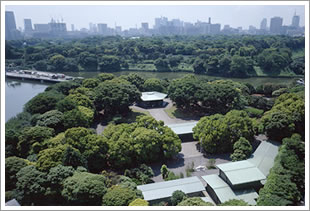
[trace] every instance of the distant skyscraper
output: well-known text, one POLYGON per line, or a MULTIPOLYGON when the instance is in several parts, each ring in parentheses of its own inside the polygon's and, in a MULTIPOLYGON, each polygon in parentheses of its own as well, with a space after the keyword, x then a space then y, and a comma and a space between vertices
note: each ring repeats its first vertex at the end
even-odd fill
POLYGON ((296 11, 292 19, 292 26, 298 28, 299 26, 300 16, 297 16, 296 13, 296 11))
POLYGON ((74 31, 75 30, 74 25, 75 24, 71 24, 71 31, 74 31))
POLYGON ((280 34, 282 31, 282 27, 283 19, 280 17, 273 17, 272 19, 271 17, 270 26, 270 32, 276 34, 280 34))
POLYGON ((24 31, 25 33, 29 33, 30 31, 30 34, 33 30, 32 26, 32 22, 31 19, 24 19, 24 31))
POLYGON ((146 31, 149 30, 149 24, 145 22, 146 23, 141 23, 141 28, 146 31))
POLYGON ((98 28, 98 33, 101 34, 106 35, 108 33, 108 29, 107 24, 99 23, 97 24, 98 28))
POLYGON ((63 34, 67 32, 66 23, 58 22, 56 22, 56 21, 52 19, 50 23, 48 23, 50 27, 50 31, 51 33, 56 35, 63 34))
POLYGON ((8 40, 15 39, 15 36, 14 36, 16 32, 16 25, 14 13, 11 11, 6 11, 5 14, 5 39, 8 40))
POLYGON ((265 18, 261 21, 260 28, 262 30, 267 30, 267 19, 265 18))

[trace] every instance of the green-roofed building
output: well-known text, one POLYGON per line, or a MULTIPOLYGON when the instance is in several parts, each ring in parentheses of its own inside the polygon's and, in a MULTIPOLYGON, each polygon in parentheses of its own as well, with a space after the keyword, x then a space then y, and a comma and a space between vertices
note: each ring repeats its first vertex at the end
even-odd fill
POLYGON ((217 165, 217 167, 219 170, 219 176, 234 189, 241 189, 251 187, 258 188, 262 185, 260 181, 266 179, 266 177, 255 165, 250 162, 246 160, 235 162, 234 162, 217 165))
POLYGON ((246 160, 221 164, 216 166, 219 170, 219 176, 226 182, 234 189, 240 189, 244 188, 251 187, 258 189, 264 184, 261 184, 265 181, 274 162, 274 159, 278 153, 278 149, 279 145, 271 142, 263 141, 261 143, 253 154, 252 157, 246 160))
POLYGON ((192 177, 161 182, 142 185, 137 186, 137 189, 141 190, 145 200, 146 200, 151 204, 158 203, 162 201, 168 201, 172 195, 173 192, 177 190, 181 190, 182 191, 190 197, 199 196, 204 196, 202 192, 206 190, 203 184, 199 179, 199 178, 195 176, 193 177, 192 177))
POLYGON ((206 186, 207 191, 215 203, 218 204, 223 203, 232 199, 236 199, 239 200, 241 199, 251 205, 256 205, 256 200, 255 200, 258 196, 257 192, 252 188, 250 188, 242 190, 234 190, 222 179, 217 175, 216 174, 212 174, 210 175, 202 176, 202 178, 207 184, 207 188, 206 186))
POLYGON ((273 168, 274 160, 278 152, 279 144, 272 142, 266 141, 262 141, 256 150, 250 158, 246 160, 221 164, 216 166, 219 170, 219 175, 209 175, 201 177, 206 181, 207 185, 206 189, 209 194, 216 203, 222 203, 231 199, 242 199, 248 203, 252 205, 257 204, 255 200, 258 196, 257 192, 264 184, 271 168, 273 168))

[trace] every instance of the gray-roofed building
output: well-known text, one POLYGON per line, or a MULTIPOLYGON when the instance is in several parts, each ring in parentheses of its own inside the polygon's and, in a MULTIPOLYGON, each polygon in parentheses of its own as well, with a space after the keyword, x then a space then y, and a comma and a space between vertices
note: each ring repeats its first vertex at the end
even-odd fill
POLYGON ((157 203, 161 201, 165 201, 169 200, 172 195, 173 192, 177 190, 181 190, 182 191, 186 194, 191 197, 194 196, 203 196, 202 191, 205 191, 205 188, 201 181, 200 181, 198 177, 194 176, 195 177, 192 177, 161 182, 137 186, 137 189, 141 190, 145 200, 152 204, 157 203))
POLYGON ((162 93, 154 91, 150 92, 142 92, 141 100, 142 101, 138 104, 144 107, 159 107, 163 106, 163 101, 167 96, 167 94, 162 93))
POLYGON ((243 190, 235 191, 223 180, 217 175, 213 174, 211 175, 202 176, 202 179, 206 181, 207 185, 206 189, 211 197, 212 197, 213 201, 218 204, 223 203, 232 199, 236 199, 239 200, 241 199, 251 205, 256 205, 256 200, 255 200, 258 196, 257 192, 253 189, 251 188, 243 190))
POLYGON ((5 206, 21 206, 16 199, 13 199, 8 201, 5 203, 5 206))
POLYGON ((193 121, 195 122, 180 123, 176 124, 173 124, 165 125, 172 129, 172 131, 176 133, 177 135, 192 134, 193 132, 193 127, 195 127, 198 122, 199 121, 193 121))

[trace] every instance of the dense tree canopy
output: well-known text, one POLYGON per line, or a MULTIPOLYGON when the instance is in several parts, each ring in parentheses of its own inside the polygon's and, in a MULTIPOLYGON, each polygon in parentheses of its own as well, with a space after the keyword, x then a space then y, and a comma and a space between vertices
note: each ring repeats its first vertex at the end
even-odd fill
POLYGON ((225 115, 217 114, 201 118, 197 124, 193 129, 194 133, 193 134, 194 138, 198 140, 201 143, 204 150, 209 153, 232 152, 233 146, 239 139, 241 136, 251 141, 253 138, 254 133, 253 122, 248 116, 245 111, 232 110, 225 115))
POLYGON ((86 172, 76 172, 71 176, 64 180, 63 185, 62 196, 67 200, 73 205, 81 206, 82 205, 88 206, 91 205, 96 206, 101 206, 101 200, 104 195, 107 191, 106 181, 107 181, 106 177, 102 175, 93 174, 86 172))

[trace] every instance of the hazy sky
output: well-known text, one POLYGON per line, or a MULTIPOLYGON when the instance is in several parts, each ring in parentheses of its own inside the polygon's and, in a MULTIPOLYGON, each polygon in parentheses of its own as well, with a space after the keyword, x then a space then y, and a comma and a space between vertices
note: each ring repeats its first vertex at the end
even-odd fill
POLYGON ((227 6, 223 5, 217 6, 213 5, 191 6, 125 6, 110 6, 106 5, 94 6, 47 6, 29 6, 6 6, 6 11, 14 11, 17 27, 24 28, 23 19, 28 18, 32 19, 32 23, 48 23, 52 17, 61 21, 61 17, 67 25, 67 29, 71 31, 71 24, 75 24, 75 29, 85 28, 89 28, 89 23, 107 23, 109 27, 114 28, 115 24, 122 27, 122 29, 134 28, 136 24, 139 29, 142 22, 148 22, 151 29, 153 26, 155 17, 165 16, 170 20, 174 18, 178 18, 186 22, 207 21, 210 16, 212 23, 220 23, 222 27, 227 24, 233 27, 242 27, 248 29, 249 24, 259 28, 262 19, 267 17, 267 25, 270 26, 270 18, 276 16, 283 17, 283 25, 290 25, 295 11, 300 17, 300 25, 304 27, 305 11, 304 6, 261 6, 227 6))

